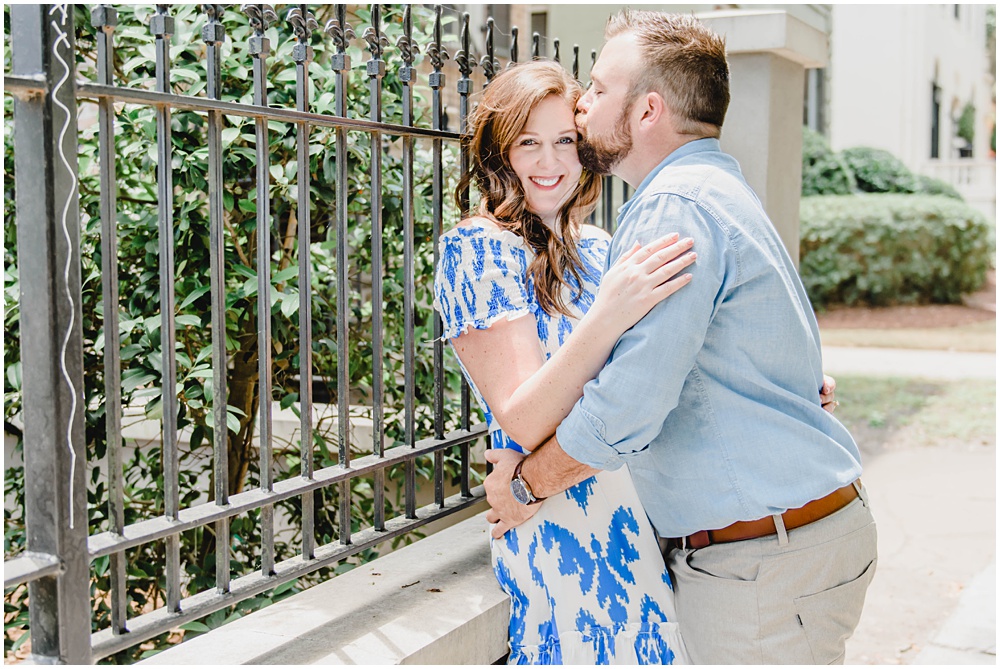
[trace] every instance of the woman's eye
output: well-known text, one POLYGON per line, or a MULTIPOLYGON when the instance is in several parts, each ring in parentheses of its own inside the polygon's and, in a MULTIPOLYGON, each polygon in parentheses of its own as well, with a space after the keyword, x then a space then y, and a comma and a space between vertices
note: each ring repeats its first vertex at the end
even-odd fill
POLYGON ((575 139, 570 137, 563 137, 559 139, 557 143, 562 144, 571 144, 575 143, 575 139))
POLYGON ((520 142, 519 146, 530 146, 535 144, 535 140, 533 139, 525 139, 520 142))

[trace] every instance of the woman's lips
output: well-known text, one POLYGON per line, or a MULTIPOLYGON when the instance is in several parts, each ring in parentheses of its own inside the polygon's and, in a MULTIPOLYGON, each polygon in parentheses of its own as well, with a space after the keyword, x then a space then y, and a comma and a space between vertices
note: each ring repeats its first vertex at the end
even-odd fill
POLYGON ((538 177, 530 177, 530 179, 535 186, 543 190, 550 190, 556 188, 564 177, 558 176, 556 177, 550 177, 546 178, 538 177))

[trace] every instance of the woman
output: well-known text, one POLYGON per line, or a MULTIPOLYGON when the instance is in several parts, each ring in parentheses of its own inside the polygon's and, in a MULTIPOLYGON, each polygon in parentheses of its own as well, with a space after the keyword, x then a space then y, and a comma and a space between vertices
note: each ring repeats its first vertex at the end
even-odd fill
MULTIPOLYGON (((472 170, 459 192, 473 179, 482 197, 478 212, 441 237, 434 303, 490 428, 492 447, 530 450, 548 438, 582 394, 583 385, 599 373, 619 336, 660 301, 688 283, 690 274, 675 275, 695 260, 690 241, 670 236, 643 248, 634 248, 601 279, 610 240, 606 232, 581 223, 597 204, 601 178, 583 171, 577 158, 574 110, 581 89, 558 64, 534 61, 507 70, 492 81, 470 119, 472 170)), ((532 521, 493 543, 494 567, 502 588, 511 596, 510 663, 573 664, 683 662, 686 657, 675 619, 669 576, 626 469, 602 473, 547 501, 532 521)))

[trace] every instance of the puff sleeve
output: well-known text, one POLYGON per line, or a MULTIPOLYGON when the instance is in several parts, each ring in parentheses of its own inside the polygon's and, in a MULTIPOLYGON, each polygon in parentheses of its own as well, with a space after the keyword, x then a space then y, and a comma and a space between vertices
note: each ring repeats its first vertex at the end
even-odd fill
POLYGON ((534 313, 534 293, 526 277, 530 252, 518 236, 508 231, 487 229, 480 226, 471 225, 455 228, 442 236, 439 243, 440 259, 436 270, 434 290, 434 306, 443 320, 443 339, 455 338, 472 328, 485 329, 501 318, 513 319, 534 313))

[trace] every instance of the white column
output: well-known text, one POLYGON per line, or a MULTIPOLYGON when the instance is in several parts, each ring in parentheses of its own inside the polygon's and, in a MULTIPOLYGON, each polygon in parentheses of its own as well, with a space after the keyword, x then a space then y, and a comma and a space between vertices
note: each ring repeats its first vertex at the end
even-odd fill
POLYGON ((803 106, 807 68, 825 67, 828 55, 828 38, 826 34, 784 11, 762 10, 758 11, 728 11, 699 14, 698 18, 713 30, 725 37, 730 68, 731 102, 723 128, 721 143, 723 149, 737 159, 749 184, 756 192, 796 264, 798 260, 803 106))

